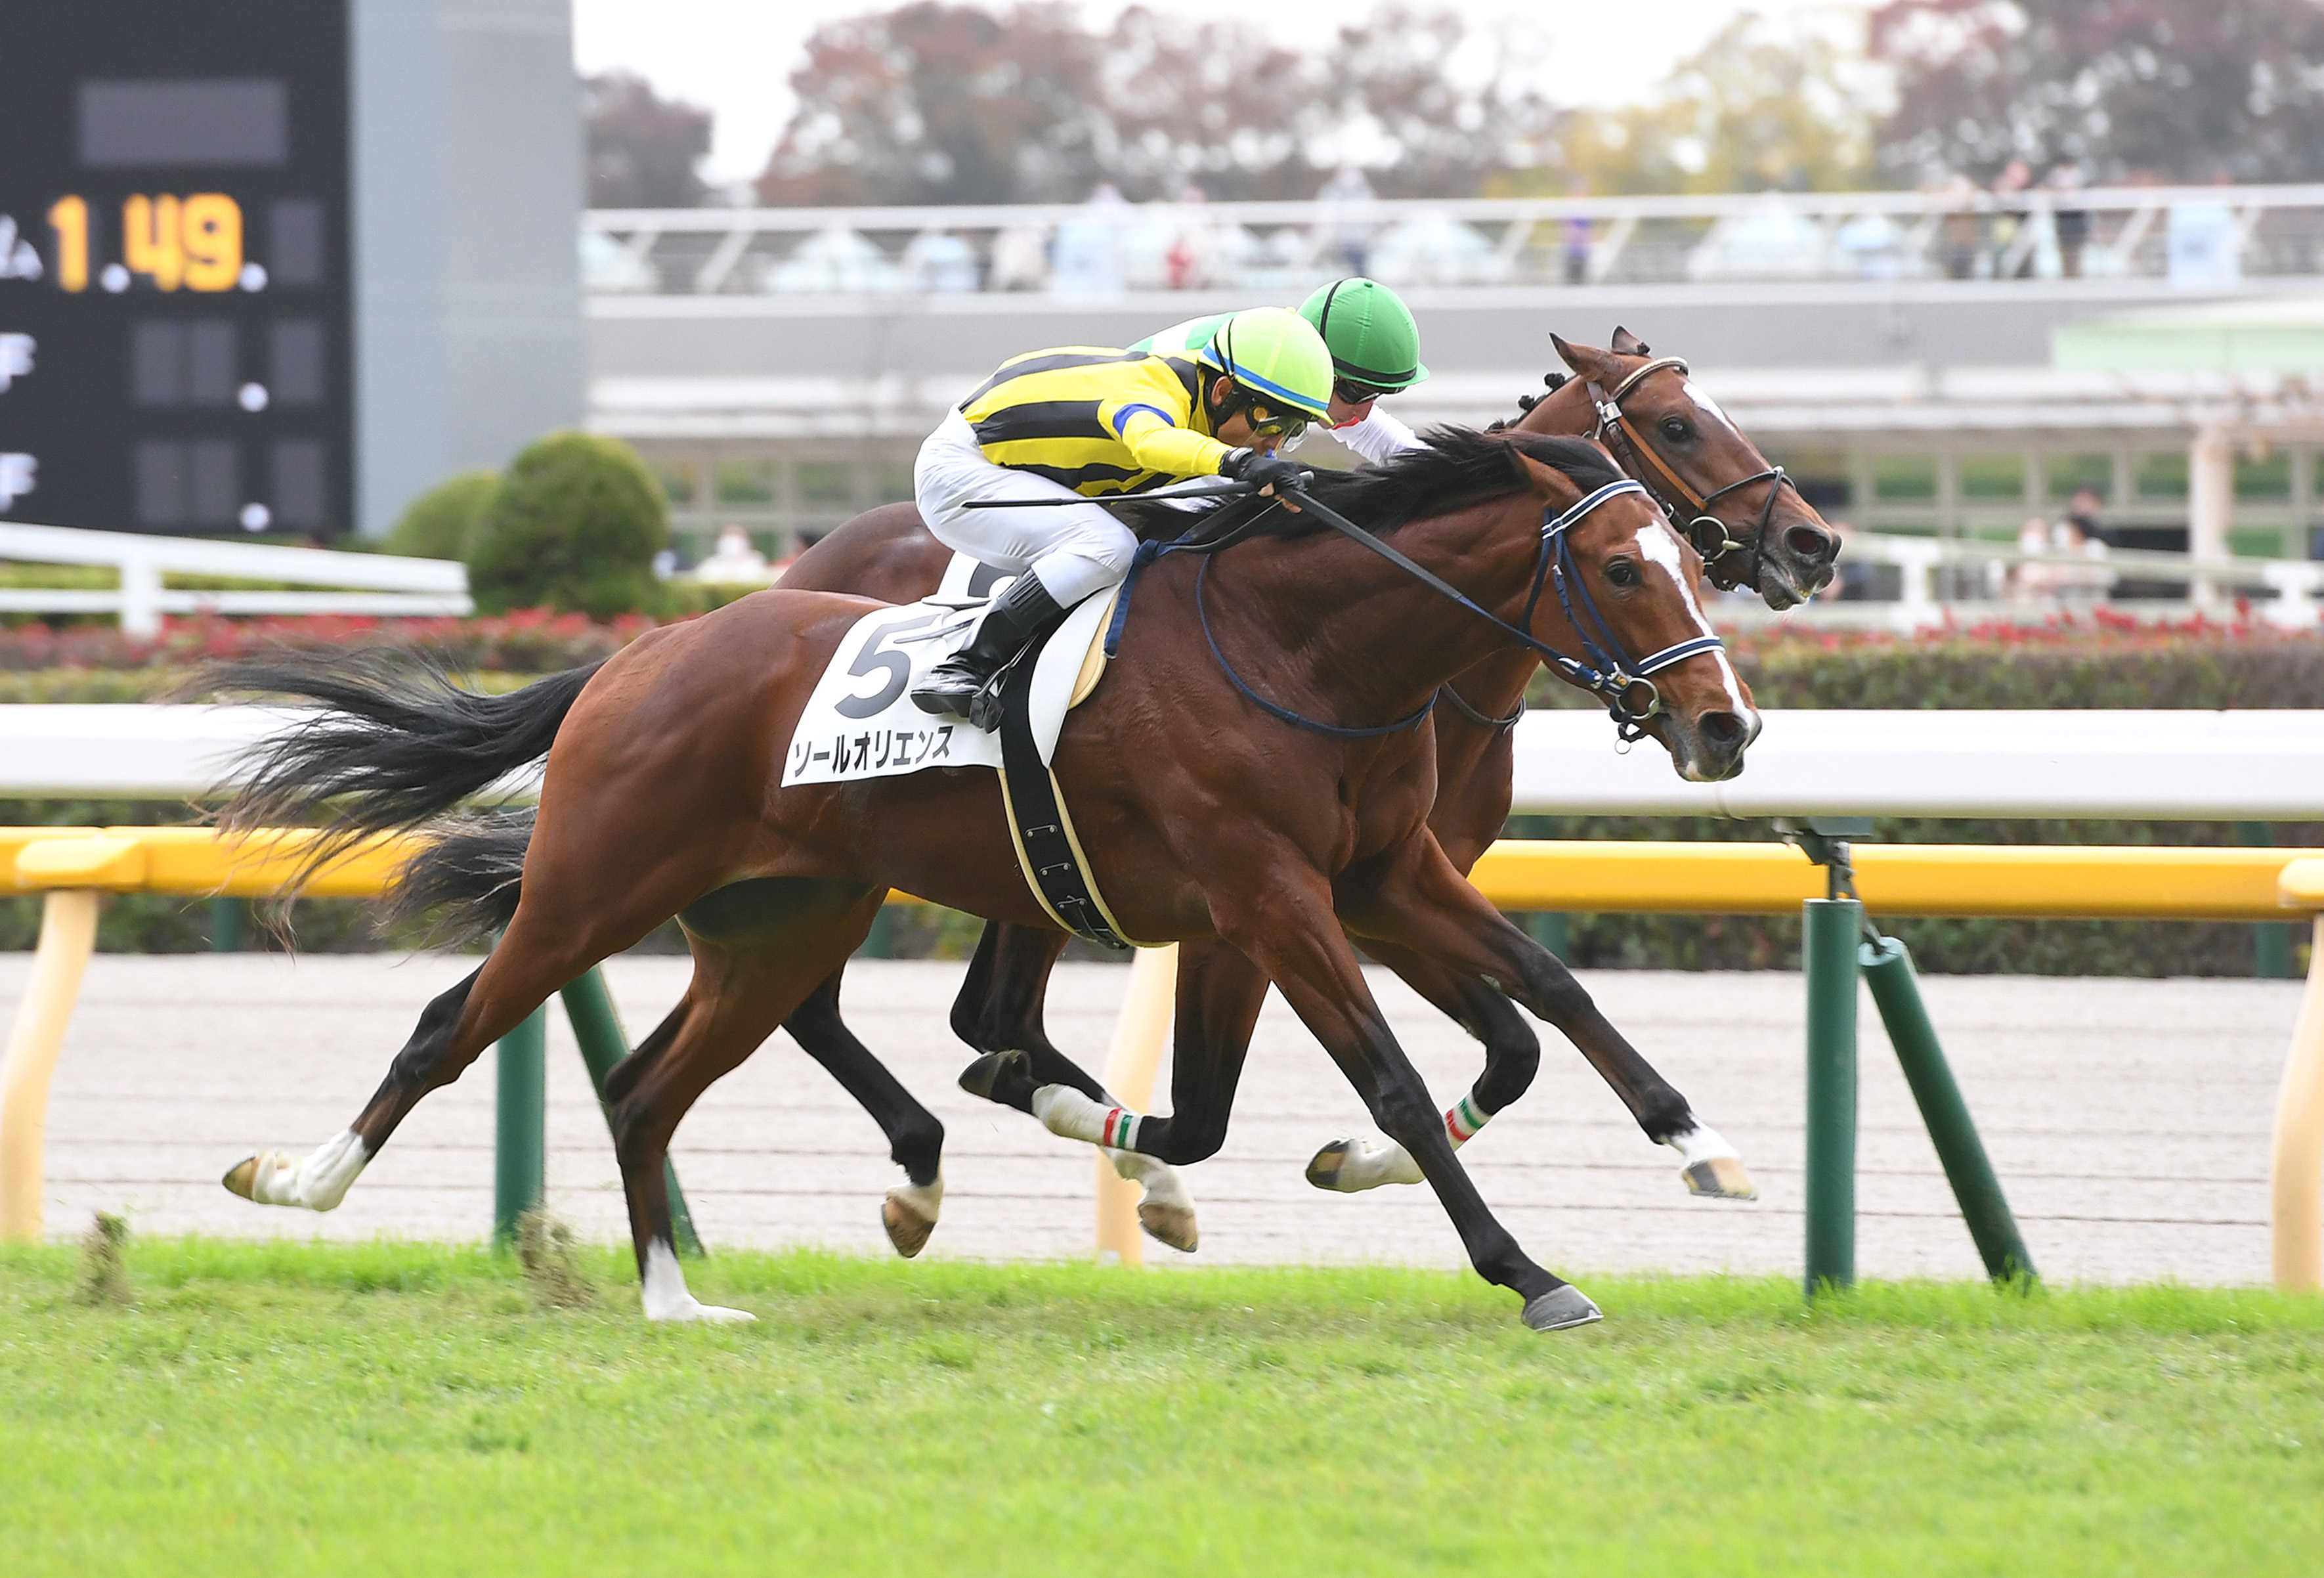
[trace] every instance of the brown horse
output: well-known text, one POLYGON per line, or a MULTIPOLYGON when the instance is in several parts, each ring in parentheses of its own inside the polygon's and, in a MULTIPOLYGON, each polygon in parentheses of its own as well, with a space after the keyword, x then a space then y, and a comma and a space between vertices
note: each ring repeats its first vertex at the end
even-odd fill
MULTIPOLYGON (((1718 528, 1692 532, 1715 579, 1752 584, 1777 609, 1805 599, 1831 578, 1837 538, 1674 358, 1655 359, 1648 346, 1618 328, 1610 351, 1554 340, 1573 374, 1525 406, 1517 431, 1607 436, 1674 520, 1718 528)), ((1511 799, 1512 727, 1539 656, 1515 646, 1494 654, 1445 686, 1432 721, 1437 756, 1437 798, 1428 821, 1445 854, 1464 875, 1501 830, 1511 799)), ((1046 983, 1068 937, 1050 925, 1028 929, 996 924, 984 929, 952 1014, 956 1034, 982 1053, 1025 1052, 1033 1082, 1066 1084, 1111 1104, 1103 1087, 1049 1042, 1043 1020, 1046 983)), ((932 1230, 943 1130, 934 1116, 887 1075, 842 1020, 835 974, 785 1024, 796 1041, 866 1103, 915 1186, 891 1194, 882 1214, 899 1251, 916 1254, 932 1230)), ((1450 970, 1375 939, 1364 948, 1482 1043, 1485 1066, 1464 1102, 1445 1115, 1460 1140, 1522 1096, 1538 1071, 1539 1042, 1527 1020, 1492 983, 1450 970)), ((780 584, 909 602, 935 591, 953 555, 923 528, 915 507, 899 503, 859 516, 800 556, 780 584)), ((1653 1072, 1608 1066, 1608 1076, 1650 1140, 1681 1150, 1684 1183, 1697 1195, 1747 1198, 1754 1192, 1743 1167, 1714 1133, 1688 1124, 1685 1105, 1653 1072)), ((1421 1178, 1401 1149, 1351 1138, 1326 1142, 1307 1168, 1311 1183, 1343 1192, 1421 1178)), ((1187 1250, 1198 1238, 1191 1199, 1167 1161, 1115 1152, 1116 1166, 1146 1187, 1139 1217, 1152 1237, 1187 1250)), ((1200 960, 1181 956, 1219 1000, 1205 1023, 1236 1023, 1266 986, 1240 959, 1200 960)), ((1177 1154, 1198 1160, 1223 1140, 1227 1090, 1178 1093, 1173 1124, 1208 1137, 1177 1154)), ((963 1083, 1028 1111, 1028 1086, 981 1059, 963 1083)))
MULTIPOLYGON (((1439 687, 1512 641, 1554 655, 1572 634, 1569 595, 1590 603, 1618 653, 1691 652, 1661 670, 1654 733, 1701 778, 1736 772, 1757 718, 1695 600, 1702 561, 1596 447, 1569 439, 1450 434, 1379 474, 1317 480, 1316 499, 1363 521, 1482 607, 1448 599, 1358 543, 1286 530, 1222 556, 1203 627, 1193 556, 1162 559, 1138 586, 1117 664, 1063 732, 1055 762, 1102 887, 1129 935, 1154 941, 1222 938, 1279 990, 1439 1194, 1480 1275, 1519 1294, 1526 1324, 1544 1330, 1599 1318, 1595 1305, 1525 1255, 1466 1178, 1423 1085, 1372 1001, 1347 934, 1401 946, 1469 976, 1494 978, 1606 1067, 1644 1066, 1554 958, 1490 908, 1445 857, 1425 822, 1434 799, 1434 735, 1424 728, 1353 734, 1354 726, 1423 715, 1439 687), (1253 706, 1225 669, 1277 706, 1347 726, 1331 734, 1288 729, 1253 706)), ((271 1151, 236 1166, 227 1186, 261 1202, 329 1209, 426 1092, 448 1082, 561 985, 677 914, 696 965, 685 999, 612 1077, 607 1092, 650 1318, 739 1319, 693 1299, 673 1252, 662 1164, 675 1127, 708 1084, 748 1057, 854 950, 891 887, 991 919, 1039 927, 1046 918, 1019 872, 992 773, 951 769, 853 784, 778 787, 786 744, 834 650, 873 602, 779 588, 641 639, 586 678, 552 681, 461 714, 462 738, 424 737, 427 697, 382 692, 406 710, 354 731, 373 766, 355 774, 321 731, 273 750, 230 820, 273 816, 311 786, 385 781, 432 760, 431 796, 457 798, 519 762, 549 713, 558 717, 512 916, 483 967, 434 1001, 352 1126, 300 1160, 271 1151)), ((1033 1097, 1054 1129, 1151 1154, 1173 1149, 1167 1120, 1126 1121, 1065 1086, 1042 1085, 1033 1097)), ((1180 1021, 1240 1062, 1250 1021, 1213 1020, 1199 968, 1182 973, 1180 1021)), ((314 663, 229 669, 227 682, 326 695, 314 663)), ((477 888, 504 891, 511 874, 471 868, 477 888)), ((349 833, 383 821, 376 808, 339 820, 349 833)))

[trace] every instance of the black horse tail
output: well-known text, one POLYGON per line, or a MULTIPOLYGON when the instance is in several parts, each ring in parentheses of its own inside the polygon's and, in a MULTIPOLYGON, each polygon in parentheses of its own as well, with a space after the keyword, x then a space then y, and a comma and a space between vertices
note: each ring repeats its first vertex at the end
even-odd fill
POLYGON ((484 941, 507 927, 517 907, 521 875, 535 816, 526 809, 460 817, 429 832, 425 844, 399 867, 386 892, 386 925, 410 924, 433 943, 456 946, 484 941))
POLYGON ((217 819, 226 830, 311 825, 322 829, 303 876, 364 838, 414 829, 449 812, 500 779, 546 755, 567 715, 603 661, 549 677, 512 693, 492 697, 466 688, 437 659, 404 651, 277 652, 217 665, 198 680, 200 688, 319 703, 318 709, 254 747, 235 764, 235 791, 217 819))

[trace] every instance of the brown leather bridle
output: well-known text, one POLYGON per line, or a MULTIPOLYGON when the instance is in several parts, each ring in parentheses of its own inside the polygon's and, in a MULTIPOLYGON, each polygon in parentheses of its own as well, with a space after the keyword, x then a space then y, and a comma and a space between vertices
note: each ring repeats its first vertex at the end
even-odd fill
POLYGON ((1587 392, 1600 421, 1593 437, 1609 447, 1628 472, 1646 484, 1674 524, 1701 554, 1715 584, 1724 586, 1756 586, 1763 559, 1765 538, 1777 496, 1788 481, 1784 468, 1777 464, 1705 494, 1695 490, 1628 423, 1619 401, 1649 375, 1668 369, 1688 377, 1690 367, 1683 358, 1665 356, 1653 359, 1624 378, 1609 395, 1594 376, 1584 378, 1587 392), (1711 512, 1711 506, 1728 495, 1761 481, 1770 484, 1756 527, 1748 543, 1730 537, 1727 524, 1711 512), (1739 552, 1742 567, 1731 581, 1720 569, 1721 561, 1739 552))

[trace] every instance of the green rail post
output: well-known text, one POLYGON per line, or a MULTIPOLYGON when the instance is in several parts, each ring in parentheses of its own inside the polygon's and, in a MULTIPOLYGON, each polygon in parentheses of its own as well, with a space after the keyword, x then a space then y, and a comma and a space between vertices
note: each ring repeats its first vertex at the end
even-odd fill
POLYGON ((1859 962, 1871 993, 1960 1206, 1990 1278, 2002 1284, 2034 1280, 2037 1273, 1919 994, 1908 951, 1900 939, 1885 937, 1859 948, 1859 962))
POLYGON ((212 952, 231 953, 242 951, 244 946, 248 909, 246 900, 235 896, 219 895, 209 899, 208 909, 209 944, 212 952))
MULTIPOLYGON (((600 969, 595 966, 563 989, 560 994, 602 1111, 605 1112, 610 1128, 611 1115, 605 1094, 606 1079, 616 1064, 628 1055, 631 1047, 600 969)), ((665 1158, 665 1177, 676 1247, 682 1254, 701 1255, 704 1251, 671 1161, 665 1158)))
POLYGON ((1849 1287, 1855 1279, 1855 1158, 1857 1130, 1857 1028, 1858 946, 1863 923, 1863 906, 1854 899, 1834 898, 1804 902, 1803 952, 1807 1002, 1806 1055, 1805 1290, 1812 1296, 1825 1287, 1849 1287))
MULTIPOLYGON (((2297 925, 2278 922, 2260 921, 2253 923, 2255 976, 2265 979, 2288 979, 2295 976, 2292 960, 2297 925)), ((2272 847, 2277 843, 2273 826, 2264 822, 2245 822, 2237 824, 2240 840, 2246 847, 2272 847)))
POLYGON ((541 1204, 545 1194, 545 1147, 546 1008, 537 1010, 497 1044, 496 1132, 493 1238, 496 1245, 514 1242, 519 1217, 541 1204))

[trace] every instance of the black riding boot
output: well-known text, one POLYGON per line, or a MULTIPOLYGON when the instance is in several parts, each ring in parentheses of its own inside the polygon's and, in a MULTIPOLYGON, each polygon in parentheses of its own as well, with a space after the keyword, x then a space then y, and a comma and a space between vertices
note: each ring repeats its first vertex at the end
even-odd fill
POLYGON ((996 728, 1000 718, 998 695, 986 693, 993 679, 1017 655, 1062 621, 1067 612, 1055 602, 1030 570, 1019 575, 994 602, 979 630, 966 647, 930 672, 926 681, 912 692, 912 699, 924 712, 963 717, 980 729, 996 728))

